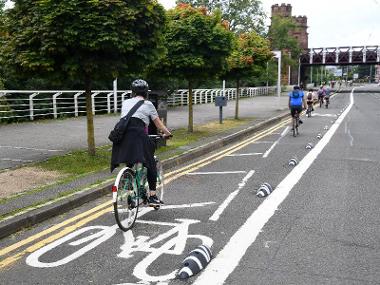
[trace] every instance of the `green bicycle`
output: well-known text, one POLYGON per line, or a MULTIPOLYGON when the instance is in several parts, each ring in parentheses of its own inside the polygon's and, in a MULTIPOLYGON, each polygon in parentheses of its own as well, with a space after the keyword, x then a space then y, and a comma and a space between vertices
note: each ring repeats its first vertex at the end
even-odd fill
MULTIPOLYGON (((120 229, 126 232, 134 226, 140 206, 148 204, 149 192, 147 180, 147 170, 142 163, 137 163, 131 167, 125 167, 120 170, 112 187, 113 196, 112 198, 114 209, 114 213, 116 221, 120 229)), ((155 157, 157 172, 157 182, 156 195, 162 202, 164 193, 164 174, 162 164, 158 157, 155 157)), ((149 135, 150 139, 158 140, 163 137, 159 135, 149 135)), ((160 205, 151 206, 156 210, 160 209, 160 205)))

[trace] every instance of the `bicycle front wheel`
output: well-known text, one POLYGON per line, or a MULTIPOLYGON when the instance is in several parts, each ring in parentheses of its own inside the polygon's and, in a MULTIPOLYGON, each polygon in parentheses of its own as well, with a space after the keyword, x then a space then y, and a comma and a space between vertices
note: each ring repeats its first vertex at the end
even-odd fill
POLYGON ((114 197, 114 202, 113 200, 115 218, 118 225, 121 230, 126 231, 132 228, 136 220, 138 214, 139 202, 139 198, 133 170, 129 168, 125 168, 121 170, 116 179, 114 187, 117 187, 116 197, 114 197))
MULTIPOLYGON (((157 175, 156 194, 158 198, 162 201, 163 201, 164 195, 164 174, 163 167, 161 161, 157 158, 155 158, 156 163, 157 175)), ((155 209, 159 209, 159 206, 156 206, 155 209)))

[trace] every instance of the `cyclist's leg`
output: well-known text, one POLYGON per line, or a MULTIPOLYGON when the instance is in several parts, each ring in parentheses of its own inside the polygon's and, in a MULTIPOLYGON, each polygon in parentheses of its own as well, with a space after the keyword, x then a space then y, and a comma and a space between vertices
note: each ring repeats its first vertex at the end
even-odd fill
POLYGON ((146 146, 144 151, 146 161, 145 166, 147 169, 147 179, 149 187, 149 196, 148 200, 149 204, 160 204, 161 202, 156 195, 157 172, 156 163, 154 158, 155 146, 154 142, 150 141, 149 140, 149 145, 146 146))

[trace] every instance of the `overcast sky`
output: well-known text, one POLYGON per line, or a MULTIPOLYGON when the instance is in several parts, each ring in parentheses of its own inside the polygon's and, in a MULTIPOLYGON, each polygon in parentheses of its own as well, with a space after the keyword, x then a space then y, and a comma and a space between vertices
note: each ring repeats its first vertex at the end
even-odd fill
MULTIPOLYGON (((380 45, 380 0, 280 0, 281 1, 269 0, 262 0, 264 10, 270 18, 272 4, 281 4, 282 2, 292 5, 292 14, 296 16, 300 15, 308 17, 309 48, 347 46, 380 45)), ((157 0, 167 9, 175 6, 175 0, 157 0)))
MULTIPOLYGON (((296 16, 307 16, 308 20, 309 48, 347 46, 380 45, 380 0, 292 0, 284 1, 262 0, 264 10, 270 18, 272 4, 279 4, 284 3, 292 5, 292 14, 296 16)), ((175 4, 175 0, 157 0, 167 8, 172 8, 175 4)))

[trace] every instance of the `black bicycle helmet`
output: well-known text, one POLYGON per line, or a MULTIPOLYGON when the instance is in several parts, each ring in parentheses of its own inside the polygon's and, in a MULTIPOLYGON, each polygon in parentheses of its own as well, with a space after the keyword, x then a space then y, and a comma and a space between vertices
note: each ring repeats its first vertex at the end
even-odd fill
POLYGON ((300 87, 297 85, 296 84, 293 88, 293 90, 300 90, 300 87))
POLYGON ((131 85, 131 89, 134 94, 144 96, 144 97, 147 96, 149 88, 148 84, 145 80, 139 79, 135 80, 134 80, 131 85))

